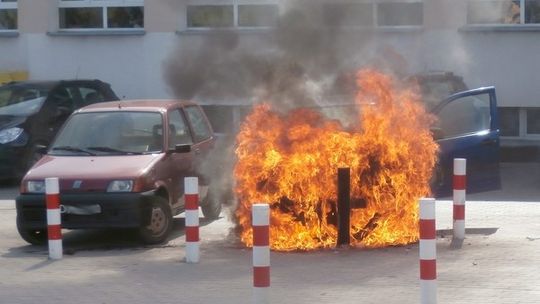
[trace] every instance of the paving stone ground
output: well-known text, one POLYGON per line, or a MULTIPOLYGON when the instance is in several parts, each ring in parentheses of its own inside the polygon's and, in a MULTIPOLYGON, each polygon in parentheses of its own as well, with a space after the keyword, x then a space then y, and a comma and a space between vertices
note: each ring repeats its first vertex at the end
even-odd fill
MULTIPOLYGON (((46 248, 27 245, 16 233, 14 204, 9 191, 0 195, 0 199, 0 226, 0 304, 128 303, 133 304, 160 303, 216 303, 225 304, 252 303, 251 250, 243 248, 230 232, 232 225, 225 215, 219 220, 210 223, 202 221, 201 263, 197 264, 184 264, 183 218, 175 218, 175 229, 168 243, 160 246, 146 247, 140 245, 128 231, 65 231, 65 257, 59 261, 48 261, 46 248)), ((503 178, 504 191, 469 196, 466 209, 467 236, 460 249, 451 248, 452 204, 449 200, 437 201, 438 303, 540 303, 540 198, 535 200, 537 192, 520 193, 520 187, 531 187, 537 180, 537 176, 527 175, 519 182, 510 176, 503 178), (497 196, 506 201, 496 201, 497 196), (519 201, 509 201, 509 197, 519 201)), ((271 303, 419 303, 419 289, 418 244, 377 249, 344 249, 297 253, 271 253, 271 303)), ((512 167, 510 171, 517 175, 521 169, 512 167)))
MULTIPOLYGON (((11 201, 0 201, 0 303, 236 303, 251 303, 251 250, 242 248, 229 233, 232 224, 225 218, 202 226, 201 263, 188 265, 182 261, 184 254, 182 219, 177 219, 175 234, 166 245, 151 247, 138 246, 129 234, 96 231, 88 233, 67 232, 65 248, 68 252, 61 261, 48 261, 46 248, 26 245, 15 232, 15 212, 11 201), (124 240, 117 245, 107 237, 124 240)), ((468 234, 461 249, 452 249, 450 235, 452 202, 440 200, 437 204, 438 298, 440 303, 540 303, 540 204, 531 202, 468 202, 467 207, 468 234)), ((418 245, 405 246, 377 249, 350 249, 328 250, 305 253, 271 253, 272 303, 419 303, 418 245)))

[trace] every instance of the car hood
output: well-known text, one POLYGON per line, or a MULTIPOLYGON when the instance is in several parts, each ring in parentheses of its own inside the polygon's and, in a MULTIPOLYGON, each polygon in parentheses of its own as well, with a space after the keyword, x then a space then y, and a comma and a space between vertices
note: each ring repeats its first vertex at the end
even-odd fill
POLYGON ((140 176, 146 172, 153 162, 159 161, 163 154, 146 154, 144 155, 123 155, 101 156, 60 156, 46 155, 34 165, 24 178, 26 180, 37 180, 49 177, 57 177, 61 180, 93 180, 97 181, 101 180, 106 182, 117 179, 134 179, 140 176))
POLYGON ((27 116, 22 116, 4 115, 0 115, 0 130, 7 129, 13 127, 18 126, 25 122, 27 118, 27 116))

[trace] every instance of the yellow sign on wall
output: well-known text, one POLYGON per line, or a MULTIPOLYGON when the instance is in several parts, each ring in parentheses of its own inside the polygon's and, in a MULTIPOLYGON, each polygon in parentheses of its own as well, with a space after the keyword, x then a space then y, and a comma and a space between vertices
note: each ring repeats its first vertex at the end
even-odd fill
POLYGON ((28 80, 29 74, 27 71, 0 71, 0 85, 12 81, 17 81, 28 80))

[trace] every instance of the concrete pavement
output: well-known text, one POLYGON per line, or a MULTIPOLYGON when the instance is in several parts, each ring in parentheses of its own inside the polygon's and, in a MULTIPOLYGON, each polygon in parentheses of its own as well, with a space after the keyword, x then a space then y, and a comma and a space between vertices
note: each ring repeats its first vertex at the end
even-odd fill
MULTIPOLYGON (((215 303, 226 304, 251 303, 252 279, 251 249, 244 249, 232 232, 232 225, 225 212, 220 220, 212 222, 201 221, 201 262, 197 264, 184 264, 184 220, 176 217, 174 231, 168 243, 160 246, 142 247, 131 233, 124 231, 65 231, 64 260, 48 261, 46 247, 28 246, 18 235, 15 228, 14 188, 1 190, 0 199, 0 304, 127 303, 131 304, 156 303, 215 303)), ((442 303, 540 303, 540 191, 537 186, 540 181, 540 163, 503 164, 503 190, 469 195, 466 210, 467 235, 461 249, 451 249, 452 203, 448 201, 437 201, 438 300, 442 303)), ((371 250, 361 249, 347 249, 286 253, 271 252, 271 303, 419 303, 419 279, 418 244, 406 246, 371 250)))
MULTIPOLYGON (((182 220, 178 219, 174 237, 164 246, 142 247, 128 237, 116 234, 115 239, 122 239, 121 245, 99 245, 92 237, 102 240, 108 232, 96 232, 82 242, 68 231, 65 246, 69 253, 60 261, 48 261, 46 248, 26 245, 15 232, 15 210, 12 202, 2 200, 0 210, 0 303, 232 303, 251 303, 251 250, 243 248, 229 231, 233 227, 225 217, 202 227, 201 263, 195 265, 183 263, 184 251, 182 220)), ((452 202, 439 200, 437 207, 438 294, 440 303, 540 303, 540 204, 513 202, 468 202, 466 215, 469 232, 462 248, 458 250, 450 248, 452 202)), ((419 303, 418 244, 413 245, 372 250, 360 249, 327 250, 313 252, 271 253, 271 303, 419 303)))

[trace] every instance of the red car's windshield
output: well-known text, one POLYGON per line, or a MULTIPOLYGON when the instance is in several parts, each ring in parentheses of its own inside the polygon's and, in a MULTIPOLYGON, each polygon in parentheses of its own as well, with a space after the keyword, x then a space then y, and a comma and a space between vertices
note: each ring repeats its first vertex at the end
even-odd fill
POLYGON ((59 134, 51 147, 50 154, 55 155, 70 155, 83 153, 84 154, 99 155, 103 154, 148 153, 159 152, 163 150, 163 144, 162 115, 157 112, 137 112, 120 111, 116 112, 99 112, 79 113, 72 116, 59 134))

